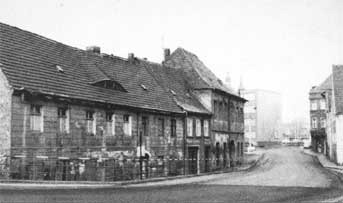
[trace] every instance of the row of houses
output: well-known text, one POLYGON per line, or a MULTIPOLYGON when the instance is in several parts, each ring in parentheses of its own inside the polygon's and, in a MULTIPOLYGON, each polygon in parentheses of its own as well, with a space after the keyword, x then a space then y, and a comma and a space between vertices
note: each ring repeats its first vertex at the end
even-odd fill
POLYGON ((309 94, 310 103, 311 135, 313 149, 317 152, 323 153, 333 161, 341 165, 343 164, 343 121, 342 117, 343 113, 343 65, 333 65, 332 72, 322 84, 312 87, 309 94))
POLYGON ((0 23, 0 174, 1 178, 61 180, 92 180, 111 181, 159 176, 202 173, 234 166, 243 162, 244 140, 244 120, 243 107, 246 100, 227 87, 192 53, 182 48, 176 49, 172 54, 168 48, 164 50, 164 59, 162 63, 151 62, 144 58, 139 58, 130 52, 127 59, 100 52, 100 47, 92 46, 82 50, 9 25, 0 23))

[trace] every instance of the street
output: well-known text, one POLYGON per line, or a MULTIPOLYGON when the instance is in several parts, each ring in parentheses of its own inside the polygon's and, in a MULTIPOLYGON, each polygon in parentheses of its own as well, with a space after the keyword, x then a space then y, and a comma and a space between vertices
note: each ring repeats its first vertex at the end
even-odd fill
POLYGON ((341 184, 336 176, 322 168, 317 161, 310 156, 302 153, 301 149, 297 147, 283 147, 265 150, 265 155, 261 162, 251 169, 243 172, 237 172, 166 181, 133 185, 115 188, 89 189, 67 189, 47 190, 27 189, 23 190, 15 189, 5 189, 1 190, 0 202, 5 202, 336 202, 331 199, 336 198, 339 200, 342 193, 341 184))

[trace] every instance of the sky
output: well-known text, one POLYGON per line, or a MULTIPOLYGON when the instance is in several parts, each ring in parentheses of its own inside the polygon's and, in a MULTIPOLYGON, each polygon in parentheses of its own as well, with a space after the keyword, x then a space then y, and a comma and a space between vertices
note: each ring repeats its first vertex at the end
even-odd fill
POLYGON ((173 52, 178 46, 194 53, 223 81, 228 73, 231 79, 231 86, 236 89, 242 79, 245 89, 264 89, 279 92, 282 96, 282 117, 285 122, 297 119, 309 119, 309 111, 308 92, 312 86, 318 85, 330 75, 333 64, 343 64, 343 0, 218 0, 198 1, 174 0, 170 1, 156 0, 97 0, 32 0, 28 1, 10 0, 0 0, 0 22, 12 25, 44 36, 77 48, 85 49, 87 46, 96 45, 101 47, 101 52, 127 57, 128 53, 133 53, 138 57, 161 63, 163 56, 163 48, 170 48, 173 52))

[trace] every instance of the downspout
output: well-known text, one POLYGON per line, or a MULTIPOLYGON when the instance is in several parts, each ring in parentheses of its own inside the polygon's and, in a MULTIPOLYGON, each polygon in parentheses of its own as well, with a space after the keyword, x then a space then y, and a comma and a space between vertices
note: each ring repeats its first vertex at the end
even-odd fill
POLYGON ((183 148, 183 152, 184 156, 183 154, 184 170, 184 175, 186 175, 186 155, 187 139, 186 140, 187 132, 187 119, 188 113, 189 112, 185 111, 184 123, 184 127, 183 140, 184 145, 183 148))

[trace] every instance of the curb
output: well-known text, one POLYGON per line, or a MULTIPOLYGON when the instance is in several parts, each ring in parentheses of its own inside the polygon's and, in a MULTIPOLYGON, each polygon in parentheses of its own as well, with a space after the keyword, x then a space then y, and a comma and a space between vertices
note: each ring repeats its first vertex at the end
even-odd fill
POLYGON ((337 177, 341 184, 342 183, 343 185, 343 170, 342 172, 338 172, 336 168, 326 166, 325 167, 319 159, 317 155, 304 152, 304 151, 301 152, 305 154, 305 155, 309 155, 310 156, 322 167, 328 171, 328 172, 337 177))

